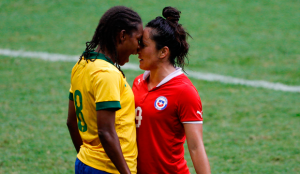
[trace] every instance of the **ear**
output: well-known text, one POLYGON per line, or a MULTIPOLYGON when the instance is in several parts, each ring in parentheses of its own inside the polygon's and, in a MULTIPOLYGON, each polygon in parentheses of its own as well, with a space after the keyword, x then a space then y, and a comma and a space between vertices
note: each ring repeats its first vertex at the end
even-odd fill
POLYGON ((126 39, 126 31, 125 30, 121 30, 119 34, 119 43, 123 43, 126 39))
POLYGON ((168 47, 166 46, 165 46, 161 49, 160 48, 159 54, 159 58, 161 59, 165 59, 163 58, 169 57, 170 52, 168 47))

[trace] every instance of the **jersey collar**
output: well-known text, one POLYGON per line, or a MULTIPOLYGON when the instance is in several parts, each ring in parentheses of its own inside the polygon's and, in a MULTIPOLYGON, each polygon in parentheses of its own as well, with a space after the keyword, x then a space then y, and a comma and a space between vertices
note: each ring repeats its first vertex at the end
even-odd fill
MULTIPOLYGON (((176 71, 173 72, 163 79, 156 87, 158 87, 166 83, 175 77, 179 76, 179 75, 183 74, 182 69, 183 68, 177 67, 176 66, 176 71)), ((143 76, 143 80, 147 79, 149 77, 150 73, 150 71, 148 70, 144 72, 143 76)))
POLYGON ((104 60, 114 65, 114 64, 111 59, 106 57, 104 54, 96 52, 90 52, 90 56, 87 58, 85 59, 99 59, 104 60))

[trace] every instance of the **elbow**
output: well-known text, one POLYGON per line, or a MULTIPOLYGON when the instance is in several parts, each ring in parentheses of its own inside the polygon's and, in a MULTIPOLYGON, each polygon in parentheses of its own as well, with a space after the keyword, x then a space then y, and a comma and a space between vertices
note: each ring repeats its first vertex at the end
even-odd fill
POLYGON ((71 123, 68 119, 66 123, 66 124, 68 128, 71 126, 71 123))
POLYGON ((202 143, 198 142, 199 143, 192 143, 188 144, 188 146, 190 153, 198 153, 196 152, 200 151, 204 150, 204 145, 202 143))
POLYGON ((110 131, 103 129, 98 129, 98 136, 102 144, 108 142, 112 137, 113 139, 113 134, 110 133, 110 131))
POLYGON ((190 154, 198 153, 196 152, 201 148, 198 146, 193 146, 189 148, 190 154))
POLYGON ((75 126, 77 126, 77 122, 72 121, 68 119, 66 123, 67 127, 70 129, 75 126))
POLYGON ((105 138, 107 135, 107 131, 100 129, 98 129, 98 135, 100 139, 101 141, 101 139, 105 139, 105 138))
POLYGON ((192 144, 191 146, 190 144, 190 149, 194 151, 198 150, 200 148, 200 144, 192 144))

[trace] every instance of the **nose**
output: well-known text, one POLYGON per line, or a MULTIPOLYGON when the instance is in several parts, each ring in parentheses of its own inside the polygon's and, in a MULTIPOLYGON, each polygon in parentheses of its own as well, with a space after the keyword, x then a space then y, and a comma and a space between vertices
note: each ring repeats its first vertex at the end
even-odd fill
POLYGON ((138 51, 139 51, 141 47, 140 43, 139 45, 138 43, 137 50, 138 51))
POLYGON ((137 49, 137 53, 139 54, 141 49, 140 44, 137 49))

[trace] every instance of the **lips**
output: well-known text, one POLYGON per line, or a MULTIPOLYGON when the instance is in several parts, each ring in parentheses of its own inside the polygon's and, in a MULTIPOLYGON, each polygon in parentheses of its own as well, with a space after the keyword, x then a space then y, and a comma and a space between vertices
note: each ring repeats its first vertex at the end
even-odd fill
POLYGON ((140 61, 144 60, 140 57, 140 53, 138 57, 140 60, 138 61, 140 61))

